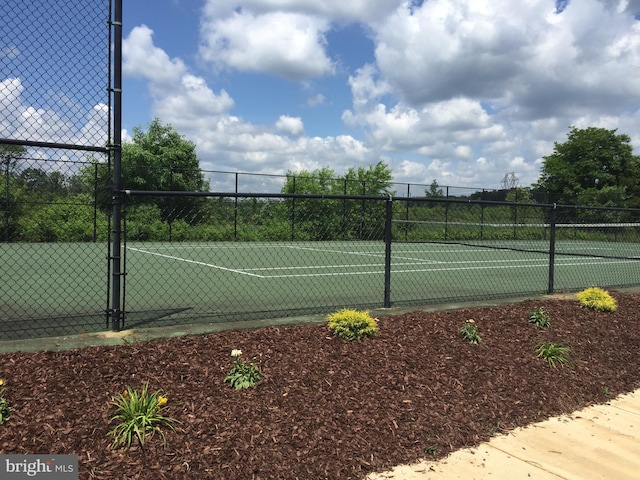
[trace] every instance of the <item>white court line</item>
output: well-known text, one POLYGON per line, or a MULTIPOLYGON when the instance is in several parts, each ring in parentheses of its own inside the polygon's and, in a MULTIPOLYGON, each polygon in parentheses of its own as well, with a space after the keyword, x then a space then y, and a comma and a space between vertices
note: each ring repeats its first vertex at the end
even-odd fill
POLYGON ((158 253, 132 247, 127 247, 128 250, 134 251, 146 254, 157 256, 164 258, 172 259, 187 263, 195 264, 224 271, 227 271, 244 275, 260 278, 270 278, 264 276, 246 272, 242 270, 228 268, 216 265, 198 261, 158 253))
POLYGON ((354 251, 343 250, 327 249, 321 249, 309 247, 302 247, 287 245, 286 248, 309 251, 328 253, 337 253, 351 255, 365 256, 380 257, 384 258, 384 254, 376 253, 369 253, 354 251))
MULTIPOLYGON (((391 274, 406 273, 415 273, 438 272, 458 271, 481 270, 507 269, 520 268, 548 268, 548 262, 539 264, 527 265, 511 265, 507 266, 503 265, 481 266, 456 267, 450 268, 445 267, 437 268, 408 269, 400 270, 392 270, 391 274)), ((384 270, 379 271, 361 272, 334 272, 320 273, 298 274, 276 275, 266 275, 260 278, 285 278, 308 277, 338 276, 353 275, 359 275, 384 274, 384 270)), ((571 266, 594 265, 600 265, 618 263, 627 263, 624 261, 616 261, 614 262, 599 262, 571 263, 556 263, 555 266, 571 266)), ((461 262, 465 264, 470 262, 461 262)))
MULTIPOLYGON (((384 270, 353 272, 334 272, 299 274, 258 275, 250 272, 255 271, 267 272, 280 270, 313 269, 382 267, 382 265, 333 265, 286 267, 270 267, 239 269, 234 269, 212 264, 159 253, 127 246, 128 250, 207 267, 262 279, 275 278, 315 277, 334 276, 376 275, 384 274, 384 270)), ((415 273, 457 271, 502 269, 544 267, 548 267, 548 262, 528 265, 522 265, 522 262, 535 262, 540 260, 530 259, 521 259, 517 260, 477 260, 444 262, 442 267, 421 268, 397 270, 393 269, 393 265, 415 265, 416 263, 392 263, 392 273, 415 273), (521 265, 485 265, 489 263, 501 263, 503 262, 521 262, 521 265), (449 267, 445 265, 458 264, 463 263, 470 266, 462 267, 449 267), (471 267, 472 263, 481 264, 471 267)), ((619 263, 628 263, 624 260, 617 261, 602 261, 563 263, 556 262, 555 266, 609 265, 619 263)), ((383 255, 375 254, 364 254, 360 252, 348 252, 337 250, 328 250, 300 247, 287 247, 305 250, 339 253, 348 253, 368 256, 383 257, 383 255)), ((420 259, 418 263, 425 264, 431 264, 429 260, 420 259)))
MULTIPOLYGON (((255 267, 243 269, 241 271, 261 271, 296 270, 319 269, 355 268, 366 268, 368 267, 383 268, 384 264, 340 264, 338 265, 325 265, 303 266, 273 267, 255 267)), ((481 264, 494 263, 507 263, 519 262, 524 263, 539 262, 539 259, 528 259, 508 260, 486 260, 439 262, 435 262, 427 260, 420 260, 408 262, 392 262, 392 267, 396 266, 419 265, 431 265, 435 263, 440 264, 466 264, 477 263, 481 264)), ((402 259, 415 260, 410 258, 404 258, 402 259)))

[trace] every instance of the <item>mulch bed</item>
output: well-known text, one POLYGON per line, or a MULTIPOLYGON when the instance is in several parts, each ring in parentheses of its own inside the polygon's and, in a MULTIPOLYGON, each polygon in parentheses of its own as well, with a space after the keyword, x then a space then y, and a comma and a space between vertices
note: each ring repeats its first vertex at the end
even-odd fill
POLYGON ((418 312, 382 318, 377 338, 349 342, 331 335, 325 325, 275 327, 151 341, 116 347, 92 347, 72 351, 1 354, 0 377, 6 381, 6 396, 13 408, 8 422, 0 428, 0 454, 71 453, 79 455, 80 479, 363 479, 369 473, 425 458, 439 458, 459 448, 476 445, 501 432, 602 402, 640 387, 640 296, 611 292, 620 305, 616 313, 601 313, 581 308, 575 300, 552 299, 532 300, 503 306, 471 308, 437 312, 418 312), (181 421, 175 432, 167 431, 166 449, 159 435, 129 450, 110 448, 110 399, 128 386, 138 389, 148 380, 151 391, 163 390, 169 398, 167 414, 181 421), (265 378, 253 389, 237 391, 222 382, 231 367, 231 349, 242 349, 243 357, 259 364, 265 378), (544 339, 571 347, 571 368, 552 368, 535 354, 535 346, 544 339), (457 333, 466 319, 474 319, 483 341, 478 346, 465 343, 457 333), (538 328, 528 322, 530 310, 542 306, 551 317, 551 328, 538 328))

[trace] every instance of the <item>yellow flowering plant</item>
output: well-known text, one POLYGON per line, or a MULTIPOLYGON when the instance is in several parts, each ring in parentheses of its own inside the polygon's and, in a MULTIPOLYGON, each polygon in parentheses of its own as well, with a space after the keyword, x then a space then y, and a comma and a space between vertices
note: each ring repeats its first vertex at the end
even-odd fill
POLYGON ((376 319, 370 316, 369 312, 346 308, 330 314, 327 316, 328 324, 328 328, 336 335, 347 340, 358 340, 364 337, 372 337, 376 336, 379 329, 376 319))
POLYGON ((617 309, 617 302, 608 292, 598 287, 591 287, 577 293, 577 298, 581 306, 598 311, 607 312, 615 312, 617 309))
POLYGON ((173 424, 178 421, 163 414, 163 410, 167 408, 168 398, 159 391, 149 393, 147 381, 139 391, 135 390, 128 386, 123 392, 112 399, 111 405, 115 410, 110 422, 118 422, 114 429, 108 433, 114 437, 112 448, 126 447, 130 448, 133 441, 137 438, 142 447, 148 435, 150 437, 156 433, 160 434, 166 447, 166 437, 162 429, 163 426, 175 431, 173 424))
POLYGON ((12 409, 9 404, 5 397, 5 383, 3 379, 0 379, 0 425, 4 424, 8 419, 10 412, 12 409))

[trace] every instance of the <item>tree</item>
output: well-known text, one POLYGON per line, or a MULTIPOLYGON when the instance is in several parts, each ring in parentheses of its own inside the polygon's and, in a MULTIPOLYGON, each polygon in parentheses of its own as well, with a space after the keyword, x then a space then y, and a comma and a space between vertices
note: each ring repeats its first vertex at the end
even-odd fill
POLYGON ((425 191, 425 196, 429 198, 439 198, 444 197, 444 193, 442 189, 434 178, 429 188, 430 189, 425 191))
MULTIPOLYGON (((193 142, 187 140, 169 125, 163 125, 159 119, 154 119, 149 125, 147 131, 134 126, 132 142, 123 144, 122 149, 122 189, 129 190, 170 191, 189 191, 196 192, 207 191, 209 187, 201 171, 193 142)), ((194 197, 136 197, 129 199, 129 204, 154 204, 160 208, 162 219, 166 221, 172 221, 179 218, 199 218, 195 210, 202 207, 204 200, 194 197)), ((89 190, 95 184, 105 186, 104 190, 99 191, 99 203, 107 212, 110 208, 112 173, 106 164, 93 161, 91 165, 82 169, 79 180, 73 182, 74 186, 83 185, 89 190)))
POLYGON ((16 168, 18 160, 22 158, 26 153, 25 147, 18 145, 4 144, 0 144, 0 163, 3 167, 3 171, 8 171, 13 170, 16 168))
POLYGON ((634 155, 629 136, 624 134, 616 134, 616 130, 590 127, 583 130, 572 126, 565 143, 555 143, 554 153, 545 157, 540 177, 534 188, 548 192, 551 202, 573 204, 584 202, 582 201, 612 203, 611 194, 615 192, 619 197, 615 203, 619 206, 630 206, 633 202, 632 197, 640 191, 640 157, 634 155))
POLYGON ((3 230, 3 238, 6 243, 11 239, 15 227, 12 223, 12 219, 16 218, 18 211, 18 203, 14 200, 16 195, 11 193, 11 182, 14 172, 17 168, 18 160, 22 158, 26 153, 26 148, 20 145, 0 144, 0 164, 4 178, 2 185, 1 207, 4 213, 3 230))
MULTIPOLYGON (((337 199, 333 200, 297 199, 288 199, 283 206, 292 215, 297 238, 305 238, 318 240, 379 237, 382 233, 378 231, 371 231, 370 226, 375 219, 376 225, 383 225, 384 207, 383 202, 368 202, 356 200, 337 199)), ((281 193, 366 196, 385 196, 391 193, 392 172, 388 165, 381 161, 374 166, 354 168, 349 168, 342 177, 338 175, 331 169, 326 167, 311 172, 304 170, 298 173, 288 172, 286 181, 281 193)))
POLYGON ((20 172, 18 177, 20 184, 24 186, 29 194, 41 198, 53 198, 51 197, 66 195, 67 191, 67 181, 64 175, 58 171, 47 172, 42 169, 38 168, 29 167, 20 172))
POLYGON ((185 139, 169 125, 164 125, 156 118, 151 123, 146 132, 139 127, 134 127, 132 143, 125 143, 122 148, 123 176, 122 182, 125 189, 155 190, 202 191, 205 183, 195 151, 195 146, 192 142, 185 139))

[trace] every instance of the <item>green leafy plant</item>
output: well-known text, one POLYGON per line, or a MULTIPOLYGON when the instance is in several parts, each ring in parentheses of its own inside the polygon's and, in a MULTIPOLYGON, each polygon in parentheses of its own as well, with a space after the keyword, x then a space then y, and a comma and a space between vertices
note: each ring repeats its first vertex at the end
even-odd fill
POLYGON ((0 379, 0 425, 4 424, 8 419, 10 413, 12 409, 9 404, 5 397, 5 384, 4 380, 0 379))
POLYGON ((608 292, 598 287, 592 287, 582 291, 577 294, 577 298, 581 306, 598 311, 609 312, 613 312, 617 310, 617 302, 608 292))
POLYGON ((235 358, 235 360, 229 373, 225 378, 223 382, 228 382, 231 386, 237 390, 249 388, 253 387, 261 380, 262 376, 258 366, 253 363, 249 363, 240 358, 242 354, 241 350, 233 349, 230 355, 235 358))
POLYGON ((425 454, 433 456, 436 456, 438 452, 438 447, 434 445, 428 445, 424 450, 425 454))
POLYGON ((361 311, 353 309, 343 309, 328 315, 328 327, 333 333, 346 340, 356 340, 365 337, 372 337, 376 335, 379 330, 376 319, 370 316, 368 311, 361 311))
POLYGON ((536 349, 539 358, 544 358, 548 362, 550 366, 555 368, 557 362, 562 366, 568 366, 569 362, 567 357, 570 353, 570 349, 553 342, 542 342, 536 349))
POLYGON ((162 414, 167 406, 168 398, 159 391, 149 393, 147 381, 139 391, 135 390, 128 386, 124 392, 113 398, 111 404, 116 409, 110 422, 118 422, 115 428, 107 433, 115 437, 112 444, 112 448, 124 447, 129 448, 136 437, 142 447, 147 437, 152 437, 156 432, 162 436, 164 445, 166 446, 166 436, 161 428, 166 427, 175 431, 173 424, 178 421, 162 414))
POLYGON ((543 307, 538 307, 529 312, 530 316, 529 317, 529 322, 534 324, 539 327, 550 327, 550 317, 545 311, 543 307))
POLYGON ((459 335, 470 344, 479 344, 481 341, 481 337, 479 334, 478 329, 473 319, 467 319, 464 324, 458 331, 459 335))

